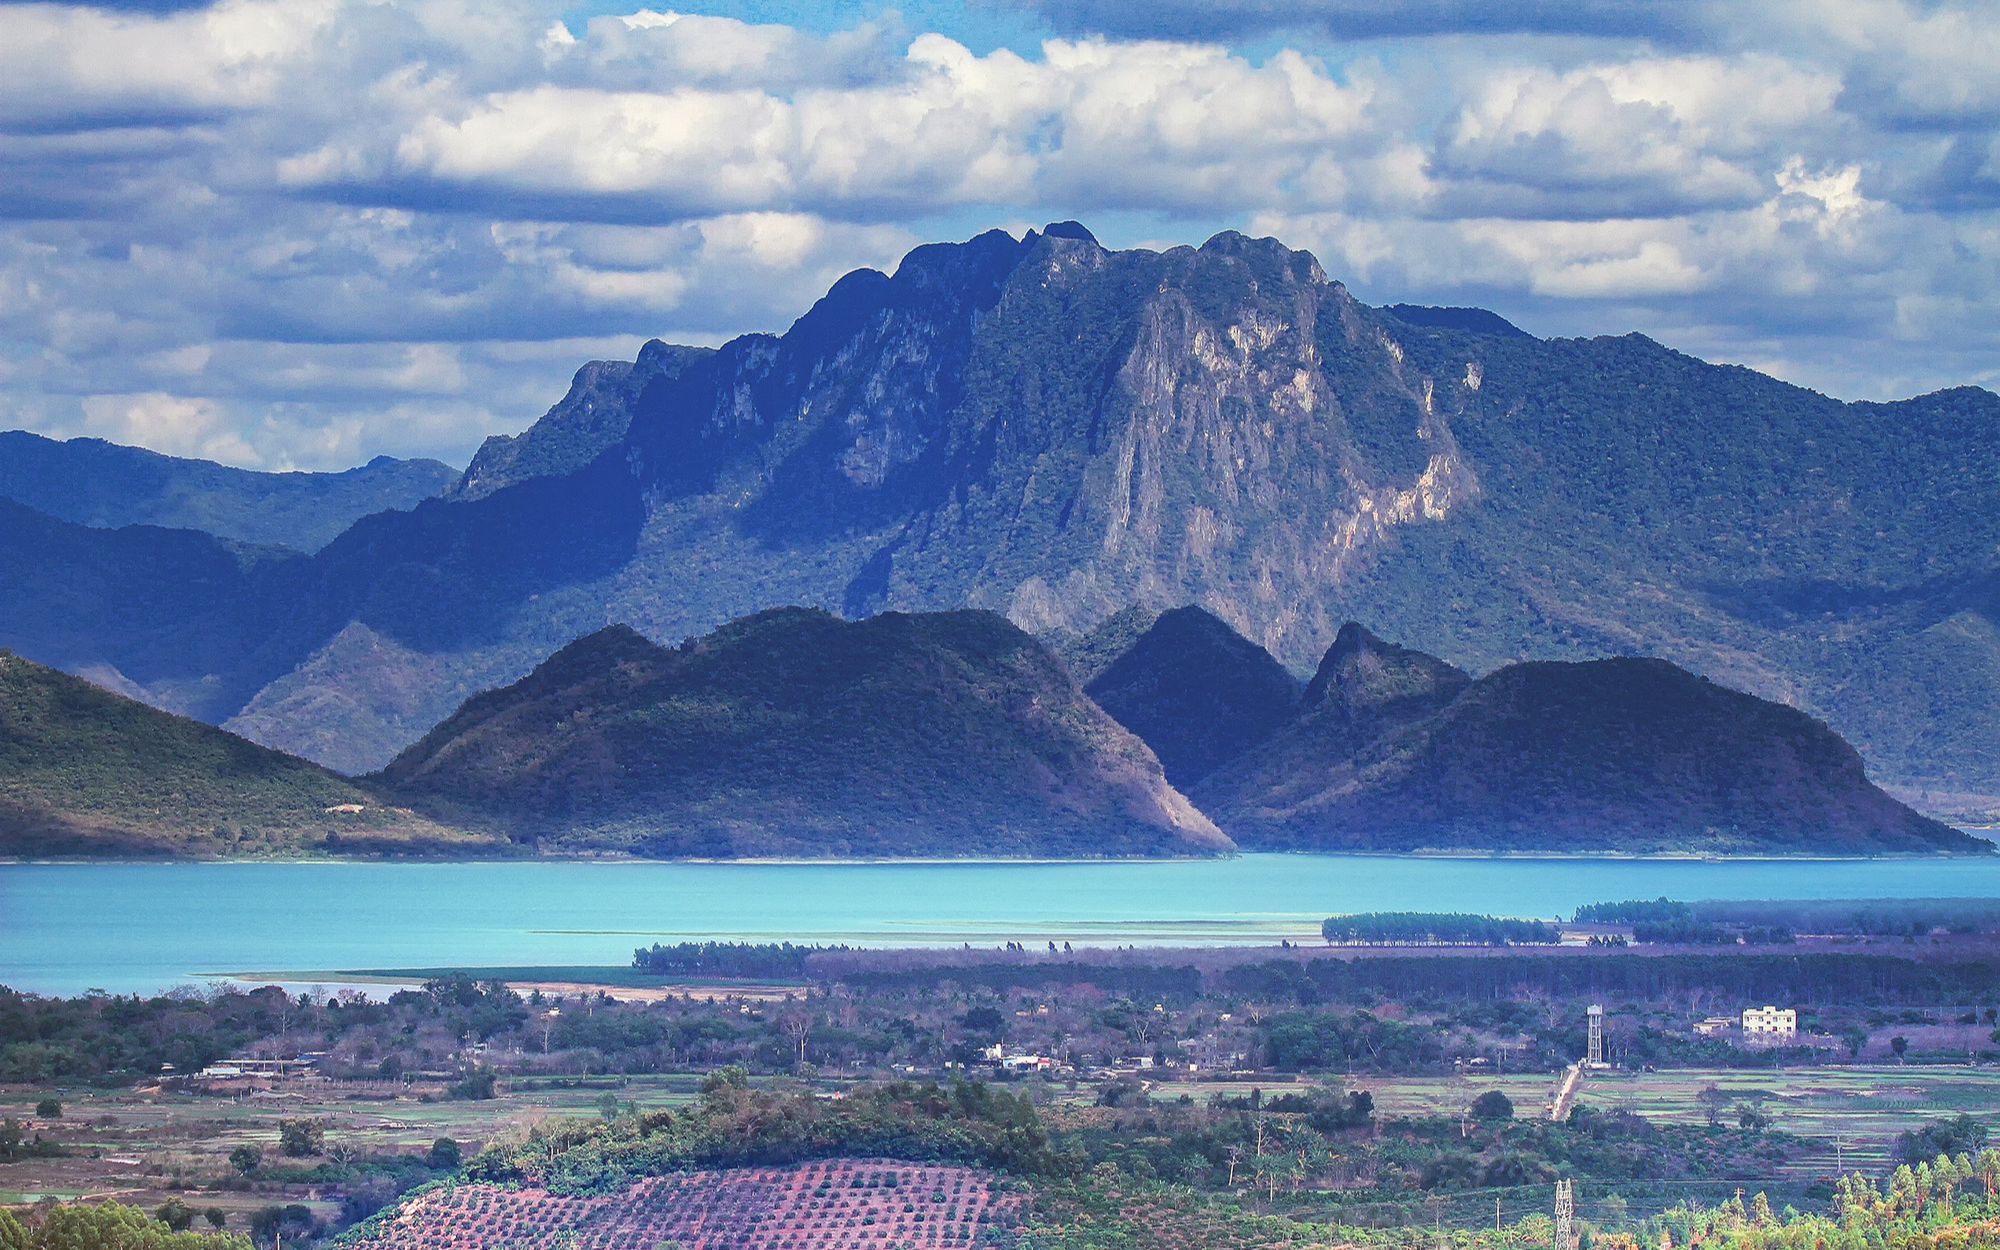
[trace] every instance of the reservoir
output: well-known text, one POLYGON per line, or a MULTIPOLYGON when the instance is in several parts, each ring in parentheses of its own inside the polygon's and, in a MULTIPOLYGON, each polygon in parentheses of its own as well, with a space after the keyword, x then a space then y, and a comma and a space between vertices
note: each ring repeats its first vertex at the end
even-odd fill
POLYGON ((1077 946, 1316 943, 1320 920, 1332 913, 1365 911, 1451 911, 1564 918, 1582 903, 1663 896, 1684 900, 2000 897, 2000 860, 1706 860, 1434 858, 1254 854, 1218 861, 1042 863, 653 863, 649 862, 0 864, 0 985, 46 994, 153 992, 242 973, 288 973, 287 980, 339 980, 328 973, 386 967, 627 965, 635 947, 683 940, 770 941, 885 946, 1069 942, 1077 946))

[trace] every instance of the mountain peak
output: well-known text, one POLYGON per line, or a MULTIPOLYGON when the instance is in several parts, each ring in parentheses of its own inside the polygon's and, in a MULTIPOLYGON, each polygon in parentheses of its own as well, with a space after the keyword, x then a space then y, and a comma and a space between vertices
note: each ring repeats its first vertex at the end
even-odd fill
POLYGON ((1304 703, 1311 709, 1337 705, 1349 718, 1406 701, 1430 703, 1453 696, 1472 680, 1465 672, 1436 657, 1385 641, 1357 622, 1344 622, 1307 688, 1304 703))
POLYGON ((1507 665, 1475 681, 1434 657, 1385 643, 1350 622, 1321 667, 1322 702, 1274 735, 1264 747, 1204 780, 1195 797, 1232 836, 1251 849, 1573 851, 1780 853, 1988 852, 1977 840, 1914 813, 1869 782, 1857 752, 1825 725, 1797 710, 1724 687, 1657 658, 1620 657, 1576 662, 1537 661, 1507 665))
POLYGON ((1382 311, 1407 324, 1505 338, 1532 339, 1532 335, 1497 314, 1483 308, 1448 306, 1429 306, 1409 304, 1394 304, 1383 307, 1382 311))
POLYGON ((1291 717, 1299 703, 1297 681, 1275 658, 1205 608, 1191 605, 1164 611, 1089 681, 1085 691, 1115 719, 1153 747, 1171 783, 1185 790, 1227 761, 1266 739, 1291 717))
POLYGON ((1214 235, 1198 249, 1200 254, 1240 260, 1251 265, 1261 276, 1265 273, 1287 280, 1314 285, 1326 285, 1329 279, 1316 258, 1309 251, 1291 248, 1275 237, 1252 237, 1235 230, 1225 230, 1214 235))
POLYGON ((1071 239, 1097 244, 1098 240, 1093 233, 1080 223, 1072 220, 1049 223, 1040 233, 1045 237, 1071 239))
POLYGON ((664 653, 664 649, 627 624, 612 624, 590 634, 582 636, 554 653, 546 663, 566 658, 577 660, 619 660, 631 658, 650 658, 664 653))

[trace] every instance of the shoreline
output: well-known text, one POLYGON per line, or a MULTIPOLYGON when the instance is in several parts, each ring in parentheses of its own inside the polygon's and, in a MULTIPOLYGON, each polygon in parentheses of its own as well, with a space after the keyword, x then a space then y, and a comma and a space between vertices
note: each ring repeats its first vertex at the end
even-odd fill
POLYGON ((78 856, 72 857, 0 856, 0 867, 223 866, 289 865, 316 866, 442 867, 512 865, 845 867, 850 866, 1135 866, 1213 863, 1252 857, 1279 856, 1331 859, 1593 862, 1733 863, 1835 863, 1987 861, 1997 858, 1995 852, 1928 852, 1902 851, 1835 853, 1651 851, 1593 851, 1440 849, 1422 850, 1319 850, 1275 849, 1242 851, 1219 856, 1098 857, 1014 857, 1006 856, 653 858, 636 856, 562 855, 488 857, 272 856, 203 858, 78 856))

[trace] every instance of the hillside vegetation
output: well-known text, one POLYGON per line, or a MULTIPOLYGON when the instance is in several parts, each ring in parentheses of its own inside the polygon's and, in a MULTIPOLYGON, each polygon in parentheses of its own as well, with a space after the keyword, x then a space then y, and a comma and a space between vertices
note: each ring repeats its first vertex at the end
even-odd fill
POLYGON ((89 683, 0 651, 0 855, 241 855, 419 853, 489 853, 503 845, 489 838, 461 833, 384 805, 371 792, 314 764, 254 744, 225 732, 109 693, 89 683))
POLYGON ((1629 659, 1508 664, 1479 679, 1436 657, 1385 641, 1352 621, 1341 627, 1303 693, 1275 659, 1207 612, 1183 608, 1152 619, 1128 610, 1064 649, 1072 665, 1091 674, 1087 690, 1154 749, 1201 809, 1246 850, 1825 854, 1985 852, 1988 844, 1921 816, 1871 783, 1858 753, 1829 728, 1802 712, 1706 681, 1661 660, 1629 659))
MULTIPOLYGON (((1268 653, 1198 606, 1166 611, 1100 667, 1084 687, 1093 700, 1152 747, 1171 782, 1185 790, 1222 764, 1262 742, 1294 716, 1300 697, 1299 682, 1268 653)), ((1108 640, 1094 635, 1078 649, 1081 656, 1107 648, 1108 640)), ((1118 637, 1127 614, 1119 614, 1097 633, 1118 637)))

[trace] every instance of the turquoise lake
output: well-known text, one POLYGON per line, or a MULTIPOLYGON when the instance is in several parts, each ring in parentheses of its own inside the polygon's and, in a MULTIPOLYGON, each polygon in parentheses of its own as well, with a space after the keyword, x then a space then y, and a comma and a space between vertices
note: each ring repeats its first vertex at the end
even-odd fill
POLYGON ((825 942, 871 945, 1041 943, 1190 945, 1316 939, 1319 920, 1335 911, 1422 910, 1555 917, 1591 901, 1665 895, 1681 899, 1931 897, 2000 897, 2000 860, 1668 861, 1248 855, 1212 862, 1009 864, 724 864, 543 862, 466 864, 282 863, 0 866, 0 984, 38 993, 153 991, 233 974, 444 966, 626 964, 636 946, 687 939, 825 942))

